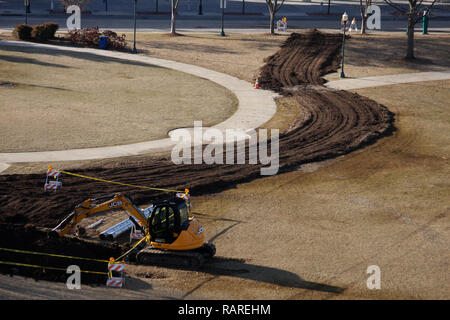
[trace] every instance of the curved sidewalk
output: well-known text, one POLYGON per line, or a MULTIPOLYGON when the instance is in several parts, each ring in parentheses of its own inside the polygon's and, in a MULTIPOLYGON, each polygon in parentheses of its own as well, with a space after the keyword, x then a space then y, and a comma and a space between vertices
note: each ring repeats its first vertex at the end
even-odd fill
POLYGON ((379 76, 351 79, 334 80, 326 83, 325 86, 335 89, 342 90, 358 89, 372 87, 382 86, 406 83, 419 82, 441 80, 446 80, 450 79, 450 70, 446 71, 428 72, 410 73, 400 74, 379 76))
MULTIPOLYGON (((144 56, 125 53, 86 48, 66 47, 15 41, 0 41, 0 46, 8 46, 34 48, 63 51, 68 52, 87 53, 100 56, 125 60, 158 66, 183 72, 212 81, 226 88, 235 94, 238 99, 238 109, 230 118, 212 127, 222 131, 229 129, 235 129, 249 131, 259 127, 271 119, 276 112, 276 104, 274 100, 277 94, 270 91, 254 89, 252 84, 231 76, 204 68, 177 62, 144 56)), ((38 152, 4 153, 0 153, 0 163, 59 161, 82 160, 87 160, 128 156, 171 150, 176 144, 170 138, 117 146, 38 152)))

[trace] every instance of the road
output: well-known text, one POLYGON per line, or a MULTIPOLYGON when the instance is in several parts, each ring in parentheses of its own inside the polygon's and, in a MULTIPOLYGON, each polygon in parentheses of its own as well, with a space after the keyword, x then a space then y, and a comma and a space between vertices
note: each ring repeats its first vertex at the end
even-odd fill
MULTIPOLYGON (((269 18, 264 16, 245 16, 245 18, 237 16, 226 16, 224 24, 225 26, 225 31, 246 33, 251 32, 267 32, 269 24, 269 18)), ((89 27, 98 26, 102 29, 111 29, 123 32, 128 32, 132 30, 133 26, 133 21, 132 17, 118 16, 84 15, 82 18, 82 27, 89 27)), ((186 31, 205 32, 219 32, 221 25, 221 21, 219 16, 204 16, 200 18, 197 16, 179 16, 177 20, 177 30, 181 32, 186 31)), ((332 19, 324 19, 321 17, 314 19, 305 19, 301 17, 293 17, 288 19, 288 29, 302 29, 306 28, 333 29, 339 30, 340 26, 340 22, 338 18, 332 19)), ((137 27, 140 32, 164 32, 170 30, 170 20, 169 16, 146 16, 140 17, 137 21, 137 27)), ((38 24, 50 21, 56 22, 61 26, 61 30, 65 30, 67 16, 63 15, 31 15, 28 19, 28 24, 38 24)), ((431 32, 450 32, 450 17, 447 19, 432 20, 428 30, 431 32)), ((12 29, 16 25, 24 22, 24 17, 20 16, 2 16, 0 22, 0 29, 12 29)), ((398 20, 390 20, 382 22, 382 31, 401 31, 405 30, 406 20, 400 19, 398 20)), ((422 30, 421 25, 417 25, 417 30, 422 30)))
MULTIPOLYGON (((314 0, 310 2, 286 1, 275 18, 287 17, 289 29, 317 28, 324 29, 340 29, 340 16, 344 11, 348 13, 351 20, 354 16, 359 23, 360 18, 359 1, 333 1, 330 10, 331 15, 327 15, 327 1, 314 0)), ((177 30, 182 31, 217 32, 221 27, 221 11, 218 0, 182 0, 179 5, 177 21, 177 30), (202 6, 200 11, 200 2, 202 6)), ((98 26, 105 29, 112 29, 126 32, 133 28, 133 6, 123 1, 113 0, 107 0, 108 8, 103 0, 93 0, 90 6, 86 8, 87 13, 83 14, 81 19, 82 27, 98 26)), ((225 29, 234 32, 267 32, 269 23, 268 8, 263 0, 244 0, 246 15, 242 15, 243 1, 228 1, 225 11, 225 29)), ((137 29, 144 32, 164 32, 170 29, 169 0, 158 0, 158 9, 155 1, 138 1, 137 10, 138 14, 137 29)), ((64 10, 59 1, 54 1, 52 15, 50 11, 50 0, 31 0, 31 12, 28 16, 28 24, 37 24, 50 21, 57 22, 64 31, 68 15, 64 14, 64 10)), ((16 25, 25 22, 25 11, 22 1, 0 0, 0 29, 11 29, 16 25)), ((450 3, 439 3, 433 11, 434 16, 430 17, 429 32, 450 32, 450 3)), ((394 9, 380 3, 382 17, 381 22, 381 31, 401 31, 406 30, 406 17, 401 17, 394 15, 394 9)), ((421 24, 417 24, 417 30, 421 30, 421 24)))

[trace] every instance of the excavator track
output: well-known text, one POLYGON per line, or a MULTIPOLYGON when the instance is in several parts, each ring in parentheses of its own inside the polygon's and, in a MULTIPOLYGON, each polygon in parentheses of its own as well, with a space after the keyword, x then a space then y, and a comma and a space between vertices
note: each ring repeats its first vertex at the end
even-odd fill
POLYGON ((173 251, 157 249, 150 246, 145 248, 137 253, 136 258, 136 262, 139 264, 166 267, 176 267, 199 268, 209 259, 213 257, 215 253, 215 246, 210 243, 205 243, 202 247, 194 250, 184 251, 173 251))

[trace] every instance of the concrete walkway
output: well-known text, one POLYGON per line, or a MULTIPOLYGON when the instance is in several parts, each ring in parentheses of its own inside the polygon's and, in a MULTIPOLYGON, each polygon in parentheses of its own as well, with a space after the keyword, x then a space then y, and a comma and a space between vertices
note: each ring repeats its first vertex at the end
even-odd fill
POLYGON ((363 88, 382 86, 406 83, 419 82, 441 80, 446 80, 450 79, 450 70, 446 71, 436 72, 427 72, 411 73, 391 75, 369 77, 353 79, 346 79, 331 81, 325 84, 326 87, 342 90, 358 89, 363 88))
MULTIPOLYGON (((207 79, 221 85, 234 93, 238 99, 238 109, 230 118, 212 127, 222 131, 229 129, 239 129, 246 132, 258 128, 272 118, 276 112, 276 104, 274 100, 277 94, 270 91, 254 89, 252 84, 234 77, 200 67, 146 56, 117 52, 86 48, 65 47, 15 41, 0 41, 0 46, 11 46, 63 51, 68 53, 73 52, 79 52, 143 63, 167 68, 183 72, 207 79)), ((106 147, 77 149, 57 151, 11 153, 0 153, 0 163, 65 161, 98 159, 128 156, 171 150, 177 144, 170 138, 125 145, 106 147)))

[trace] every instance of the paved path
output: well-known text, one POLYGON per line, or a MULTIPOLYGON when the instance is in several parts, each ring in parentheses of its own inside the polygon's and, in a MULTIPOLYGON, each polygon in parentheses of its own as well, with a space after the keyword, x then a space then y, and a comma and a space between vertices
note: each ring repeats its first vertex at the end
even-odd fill
POLYGON ((5 163, 0 163, 0 172, 5 171, 9 166, 9 164, 5 163))
POLYGON ((357 89, 364 88, 382 86, 406 83, 419 82, 441 80, 446 80, 450 79, 450 70, 446 71, 436 72, 427 72, 411 73, 391 75, 369 77, 353 79, 346 79, 331 81, 325 84, 325 86, 336 89, 343 90, 357 89))
MULTIPOLYGON (((270 91, 254 89, 252 84, 231 76, 196 66, 160 59, 143 56, 111 51, 105 51, 96 49, 64 47, 14 41, 0 41, 0 46, 8 46, 31 47, 49 50, 58 50, 68 52, 79 52, 86 53, 138 62, 172 69, 207 79, 225 87, 235 94, 239 102, 237 111, 230 118, 212 127, 222 131, 229 129, 237 129, 248 131, 259 127, 271 119, 276 112, 275 93, 270 91)), ((117 146, 41 152, 0 153, 0 163, 31 162, 43 162, 98 159, 137 155, 171 150, 176 143, 169 138, 151 141, 117 146)))

